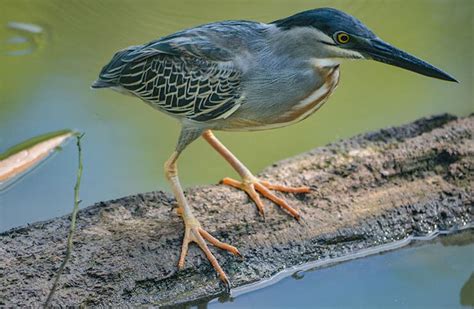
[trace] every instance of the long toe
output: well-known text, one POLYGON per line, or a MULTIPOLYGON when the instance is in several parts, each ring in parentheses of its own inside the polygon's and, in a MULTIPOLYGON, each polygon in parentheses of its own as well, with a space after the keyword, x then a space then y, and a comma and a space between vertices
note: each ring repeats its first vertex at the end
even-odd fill
POLYGON ((219 248, 227 251, 231 253, 236 256, 243 257, 236 247, 220 241, 214 237, 206 231, 200 227, 199 231, 201 236, 205 239, 210 243, 219 248))
POLYGON ((299 221, 300 217, 300 216, 297 211, 293 208, 283 199, 278 197, 267 189, 265 186, 259 183, 256 183, 255 186, 256 190, 259 192, 268 199, 272 201, 279 206, 284 209, 292 216, 299 221))
POLYGON ((280 185, 274 185, 266 181, 261 181, 252 176, 250 179, 244 179, 244 181, 240 181, 230 178, 224 178, 220 183, 245 191, 255 203, 260 214, 264 217, 264 206, 259 195, 259 193, 285 210, 296 219, 299 220, 300 216, 297 211, 293 208, 283 199, 277 196, 269 190, 274 190, 283 192, 300 194, 309 192, 310 188, 305 186, 297 187, 291 187, 280 185))

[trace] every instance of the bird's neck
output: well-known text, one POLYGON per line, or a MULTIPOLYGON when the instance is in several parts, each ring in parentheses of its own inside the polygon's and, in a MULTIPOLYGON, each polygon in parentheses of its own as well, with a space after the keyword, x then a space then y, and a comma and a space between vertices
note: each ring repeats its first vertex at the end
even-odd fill
POLYGON ((282 56, 309 60, 312 59, 326 59, 331 57, 325 48, 321 48, 321 44, 318 40, 318 36, 324 35, 319 32, 319 31, 306 28, 297 28, 290 30, 286 30, 284 31, 272 25, 268 28, 268 35, 267 37, 269 49, 278 56, 282 56))

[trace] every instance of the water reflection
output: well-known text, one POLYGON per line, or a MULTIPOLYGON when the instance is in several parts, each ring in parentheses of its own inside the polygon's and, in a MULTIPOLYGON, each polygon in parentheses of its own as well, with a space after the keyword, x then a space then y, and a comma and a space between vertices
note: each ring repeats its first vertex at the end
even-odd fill
POLYGON ((6 39, 5 44, 5 51, 6 55, 13 56, 22 56, 30 54, 34 52, 40 48, 45 45, 46 37, 46 33, 44 29, 40 26, 35 24, 12 21, 7 23, 7 27, 10 31, 9 35, 6 39))
POLYGON ((304 271, 296 271, 298 272, 293 273, 291 277, 296 280, 300 280, 304 279, 304 271))
POLYGON ((443 236, 430 241, 420 241, 402 249, 340 264, 325 268, 320 268, 303 272, 304 276, 298 272, 296 276, 289 277, 269 287, 231 298, 231 302, 211 301, 207 306, 211 308, 284 307, 292 308, 303 307, 384 307, 388 306, 401 307, 447 307, 452 308, 461 305, 472 306, 474 299, 474 263, 472 259, 474 255, 474 228, 456 234, 443 236))
POLYGON ((453 234, 448 237, 443 237, 439 238, 439 243, 443 245, 444 246, 466 246, 470 244, 474 241, 474 230, 469 230, 471 231, 465 231, 467 232, 453 234))
POLYGON ((464 306, 467 306, 474 307, 474 271, 469 278, 465 283, 462 288, 460 292, 460 304, 464 306))

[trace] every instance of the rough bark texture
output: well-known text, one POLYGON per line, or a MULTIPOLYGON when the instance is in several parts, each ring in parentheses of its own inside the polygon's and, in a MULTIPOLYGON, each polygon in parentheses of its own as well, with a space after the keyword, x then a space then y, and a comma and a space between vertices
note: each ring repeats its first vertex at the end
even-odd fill
MULTIPOLYGON (((447 229, 473 222, 474 116, 461 119, 446 115, 417 121, 402 127, 381 130, 329 145, 272 165, 259 175, 263 179, 291 185, 310 185, 313 191, 306 195, 285 194, 285 198, 303 215, 303 221, 297 222, 270 202, 266 201, 266 221, 261 218, 245 193, 220 185, 204 186, 187 190, 187 196, 203 226, 219 239, 237 246, 245 257, 245 261, 215 248, 211 248, 235 287, 267 278, 288 267, 315 260, 350 254, 362 249, 401 239, 413 234, 423 234, 438 229, 447 229)), ((79 214, 73 254, 61 280, 53 305, 128 305, 148 304, 163 305, 180 303, 221 294, 223 288, 210 265, 195 245, 191 246, 184 271, 178 272, 176 267, 183 234, 183 223, 173 210, 174 200, 170 193, 152 192, 99 203, 82 210, 79 214)), ((0 233, 0 305, 37 305, 44 300, 64 253, 69 220, 67 216, 0 233)))

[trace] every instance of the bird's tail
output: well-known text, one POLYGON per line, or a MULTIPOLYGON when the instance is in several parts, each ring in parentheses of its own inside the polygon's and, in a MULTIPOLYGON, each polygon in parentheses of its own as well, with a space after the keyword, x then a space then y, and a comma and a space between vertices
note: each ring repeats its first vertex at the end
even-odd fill
POLYGON ((113 85, 107 82, 102 80, 100 78, 98 79, 92 83, 91 88, 96 89, 103 88, 107 88, 113 86, 113 85))
POLYGON ((104 66, 101 71, 97 80, 92 83, 91 88, 97 89, 98 88, 106 88, 119 86, 119 81, 121 74, 123 70, 129 63, 128 61, 125 61, 125 57, 131 52, 135 50, 138 46, 132 46, 125 49, 118 51, 112 58, 109 63, 104 66))

